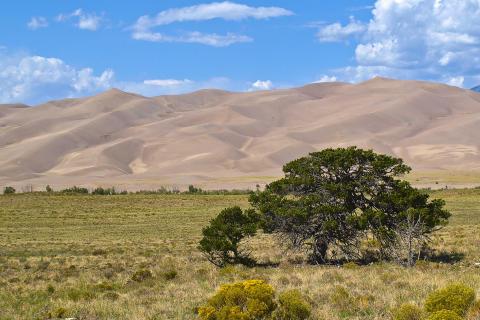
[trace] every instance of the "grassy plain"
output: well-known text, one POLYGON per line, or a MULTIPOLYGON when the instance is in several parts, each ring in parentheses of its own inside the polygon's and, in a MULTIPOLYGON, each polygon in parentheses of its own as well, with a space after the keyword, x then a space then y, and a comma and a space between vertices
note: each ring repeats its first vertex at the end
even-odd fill
POLYGON ((444 198, 453 214, 450 225, 439 232, 434 241, 434 247, 445 255, 437 261, 422 263, 410 270, 391 264, 374 264, 366 266, 310 266, 303 263, 303 257, 278 248, 273 238, 261 236, 250 243, 260 261, 280 263, 278 267, 258 267, 250 269, 239 267, 216 268, 209 264, 196 249, 202 227, 223 208, 232 205, 248 206, 247 196, 187 195, 127 195, 111 196, 24 194, 0 197, 0 319, 41 319, 73 317, 79 319, 195 319, 195 308, 206 301, 222 283, 245 279, 266 279, 278 292, 294 288, 301 290, 313 304, 313 319, 390 319, 392 309, 404 302, 421 303, 428 293, 451 282, 463 282, 475 288, 480 296, 480 269, 474 267, 474 262, 480 262, 480 189, 435 191, 432 196, 444 198), (150 270, 152 277, 147 273, 137 273, 136 282, 131 278, 138 270, 150 270))

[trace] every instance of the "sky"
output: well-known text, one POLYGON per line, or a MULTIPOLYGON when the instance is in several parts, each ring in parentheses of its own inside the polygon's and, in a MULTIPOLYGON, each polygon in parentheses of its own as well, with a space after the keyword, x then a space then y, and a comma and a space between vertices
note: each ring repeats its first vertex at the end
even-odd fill
POLYGON ((148 96, 183 93, 208 88, 215 88, 234 91, 246 91, 287 88, 317 82, 340 81, 356 83, 378 76, 400 79, 428 80, 468 88, 480 84, 480 0, 342 0, 330 1, 308 0, 245 0, 218 2, 183 0, 139 0, 133 1, 101 0, 68 1, 62 0, 1 1, 0 8, 0 103, 17 103, 38 104, 49 100, 92 95, 113 87, 148 96))

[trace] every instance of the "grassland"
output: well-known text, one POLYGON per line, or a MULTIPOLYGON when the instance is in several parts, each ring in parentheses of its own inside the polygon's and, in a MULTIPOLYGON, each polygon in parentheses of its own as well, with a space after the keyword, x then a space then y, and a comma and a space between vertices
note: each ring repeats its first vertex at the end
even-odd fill
POLYGON ((480 190, 446 190, 433 192, 433 196, 444 198, 453 214, 450 225, 438 233, 434 240, 434 247, 440 255, 437 261, 422 263, 412 269, 382 263, 365 266, 310 266, 305 264, 302 256, 278 248, 273 238, 261 235, 250 243, 260 261, 280 263, 278 267, 264 268, 229 267, 218 269, 209 264, 196 249, 202 227, 223 208, 232 205, 248 206, 247 196, 183 195, 131 195, 109 196, 25 194, 0 197, 0 319, 40 319, 73 317, 77 319, 195 319, 195 308, 204 302, 220 284, 242 279, 266 279, 279 291, 294 288, 301 290, 313 304, 314 319, 390 319, 391 309, 404 302, 420 303, 430 291, 452 282, 463 282, 474 287, 480 295, 480 269, 474 267, 474 262, 480 262, 480 190), (138 270, 150 270, 153 276, 135 282, 132 277, 138 270))

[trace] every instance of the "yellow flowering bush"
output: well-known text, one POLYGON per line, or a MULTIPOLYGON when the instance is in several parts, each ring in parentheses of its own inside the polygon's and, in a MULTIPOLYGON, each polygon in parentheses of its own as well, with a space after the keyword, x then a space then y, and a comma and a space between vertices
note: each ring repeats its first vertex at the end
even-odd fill
POLYGON ((273 288, 263 280, 246 280, 246 281, 223 285, 215 295, 209 299, 208 303, 204 306, 200 307, 198 311, 200 319, 205 320, 245 320, 268 319, 276 307, 275 299, 275 293, 273 288))

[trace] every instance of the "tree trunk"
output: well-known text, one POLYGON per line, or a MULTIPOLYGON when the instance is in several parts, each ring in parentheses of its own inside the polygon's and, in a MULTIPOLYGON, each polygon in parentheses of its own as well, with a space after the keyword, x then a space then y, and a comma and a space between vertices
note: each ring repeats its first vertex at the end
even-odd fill
POLYGON ((313 251, 311 257, 312 262, 318 264, 322 264, 326 263, 327 259, 326 255, 327 257, 328 244, 325 240, 320 238, 315 238, 317 239, 314 239, 313 247, 313 251))

